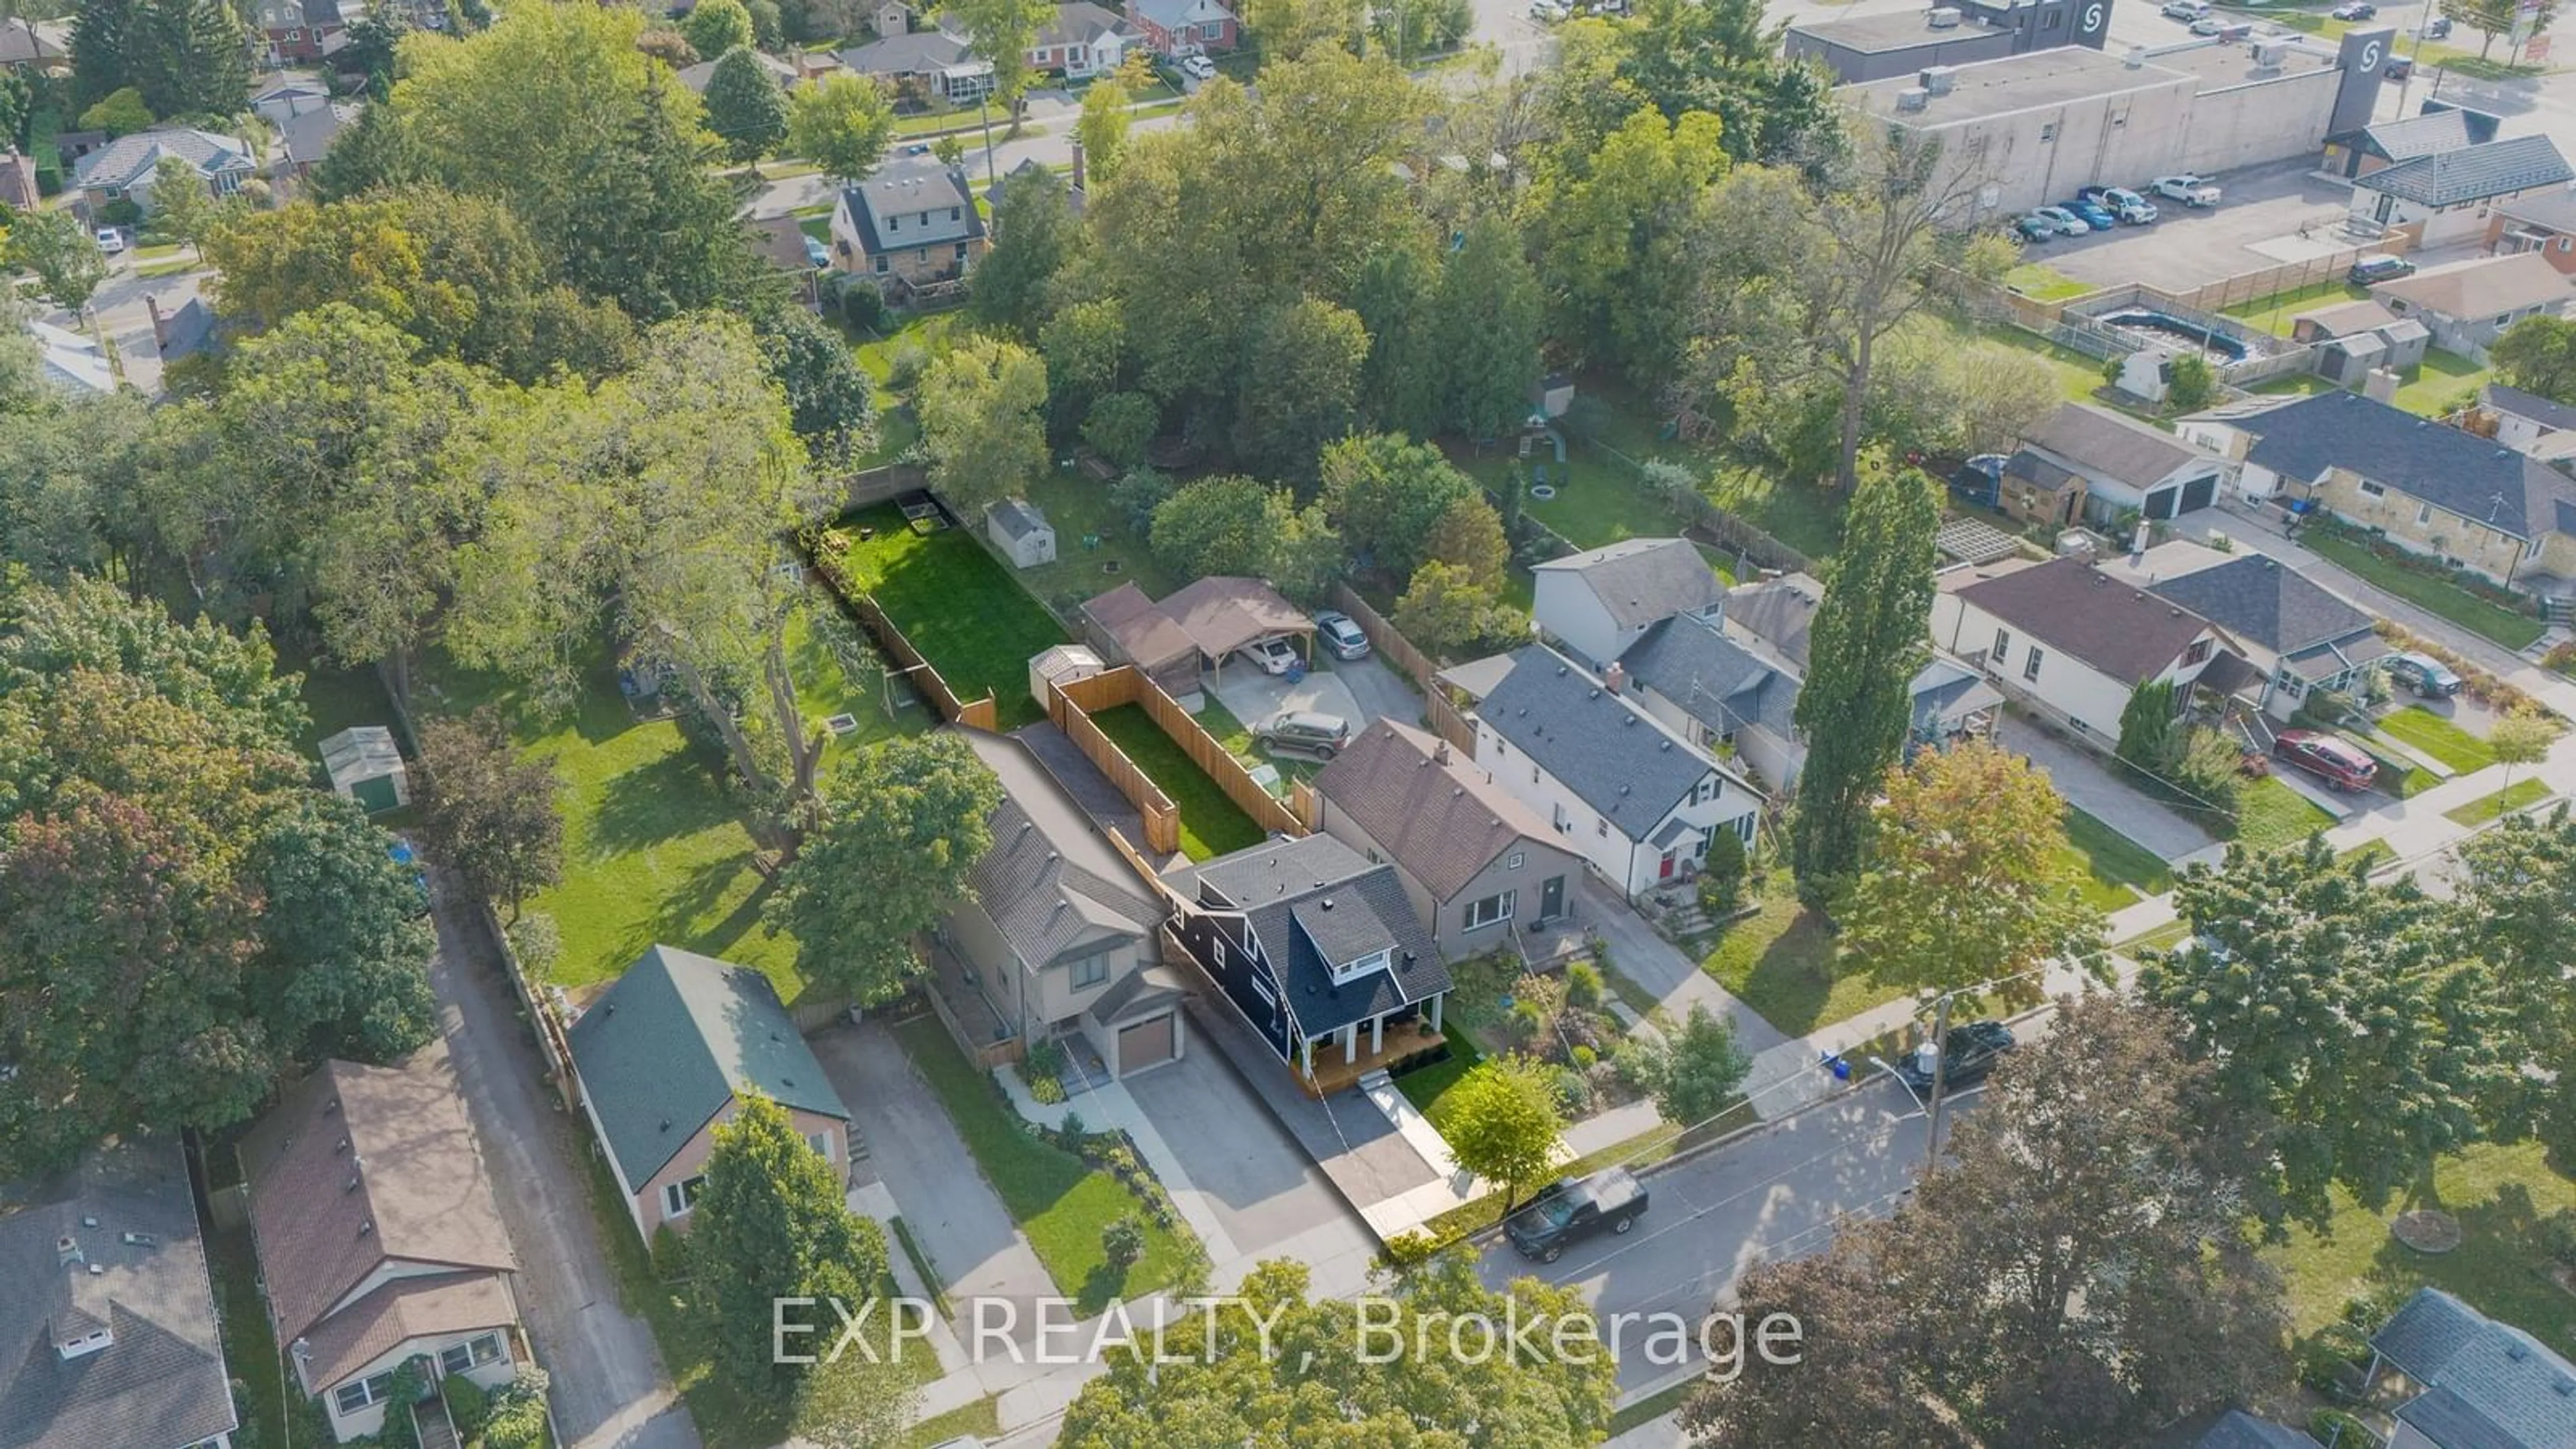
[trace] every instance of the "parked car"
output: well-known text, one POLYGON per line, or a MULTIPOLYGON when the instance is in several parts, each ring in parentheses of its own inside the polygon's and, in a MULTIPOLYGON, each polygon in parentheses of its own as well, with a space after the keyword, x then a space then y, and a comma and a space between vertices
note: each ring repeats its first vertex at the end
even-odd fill
POLYGON ((1570 18, 1571 9, 1563 0, 1532 0, 1529 12, 1532 19, 1545 23, 1558 23, 1570 18))
POLYGON ((2382 253, 2374 253, 2359 258, 2348 268, 2347 279, 2354 285, 2364 285, 2406 277, 2418 270, 2413 262, 2396 256, 2382 253))
POLYGON ((2158 196, 2183 202, 2187 207, 2204 208, 2217 206, 2221 198, 2221 188, 2204 178, 2190 172, 2156 178, 2147 189, 2158 196))
POLYGON ((2318 731, 2295 729, 2280 732, 2273 751, 2277 757, 2319 778, 2331 789, 2343 792, 2370 788, 2378 768, 2377 761, 2361 748, 2336 736, 2318 731))
POLYGON ((2138 193, 2123 187, 2098 185, 2082 188, 2079 195, 2112 212, 2120 222, 2133 225, 2151 224, 2158 219, 2159 213, 2154 203, 2138 193))
POLYGON ((1945 1094, 1982 1080, 1992 1070, 1998 1058, 2017 1044, 2012 1031, 1999 1020, 1982 1020, 1951 1028, 1944 1048, 1938 1053, 1928 1039, 1894 1065, 1898 1078, 1920 1096, 1930 1093, 1940 1056, 1947 1056, 1947 1067, 1939 1073, 1945 1094))
POLYGON ((2055 225, 2060 235, 2075 236, 2086 235, 2092 229, 2085 219, 2064 207, 2051 205, 2035 208, 2031 215, 2045 218, 2055 225))
POLYGON ((901 154, 907 157, 914 157, 930 154, 933 148, 927 143, 916 142, 907 144, 901 148, 901 154))
POLYGON ((2021 215, 2013 221, 2012 229, 2017 235, 2030 242, 2044 242, 2060 233, 2055 221, 2035 213, 2021 215))
POLYGON ((1240 652, 1255 663, 1266 673, 1275 675, 1286 674, 1301 666, 1303 661, 1294 645, 1284 636, 1272 636, 1244 646, 1240 652))
POLYGON ((2360 21, 2372 19, 2376 14, 2376 7, 2367 0, 2348 0, 2342 4, 2338 5, 2330 11, 2332 18, 2347 21, 2360 21))
POLYGON ((2205 15, 2192 22, 2189 28, 2192 35, 2206 37, 2216 37, 2228 28, 2228 23, 2214 16, 2205 15))
POLYGON ((2414 61, 2409 57, 2396 57, 2387 62, 2383 70, 2383 78, 2390 80, 2405 81, 2411 77, 2414 61))
POLYGON ((2202 0, 2169 0, 2159 8, 2164 17, 2188 22, 2199 20, 2208 14, 2210 6, 2202 0))
POLYGON ((1192 55, 1181 61, 1180 68, 1184 74, 1194 79, 1205 81, 1214 79, 1218 73, 1214 62, 1204 55, 1192 55))
POLYGON ((1649 1207, 1649 1192, 1626 1168, 1612 1167, 1570 1183, 1560 1182, 1544 1188, 1506 1223, 1506 1235, 1519 1253, 1544 1262, 1557 1262, 1567 1245, 1605 1229, 1624 1236, 1649 1207))
POLYGON ((2457 695, 2463 687, 2463 680, 2456 672, 2436 659, 2420 653, 2404 652, 2391 656, 2385 668, 2391 683, 2426 699, 2447 698, 2457 695))
POLYGON ((1338 716, 1308 710, 1283 710, 1261 721, 1252 731, 1254 741, 1267 752, 1329 761, 1346 745, 1351 733, 1350 722, 1338 716))
POLYGON ((2060 203, 2059 209, 2070 212, 2085 222, 2092 231, 2110 232, 2117 225, 2117 219, 2110 209, 2093 200, 2079 196, 2077 198, 2060 203))
POLYGON ((2422 38, 2434 40, 2446 39, 2451 34, 2452 22, 2448 16, 2435 16, 2426 22, 2421 29, 2422 38))
POLYGON ((97 229, 95 236, 96 244, 103 253, 113 255, 126 251, 126 243, 119 229, 111 226, 97 229))
POLYGON ((1350 660, 1362 658, 1369 654, 1371 647, 1367 636, 1350 617, 1338 611, 1326 610, 1315 615, 1319 636, 1335 658, 1350 660))

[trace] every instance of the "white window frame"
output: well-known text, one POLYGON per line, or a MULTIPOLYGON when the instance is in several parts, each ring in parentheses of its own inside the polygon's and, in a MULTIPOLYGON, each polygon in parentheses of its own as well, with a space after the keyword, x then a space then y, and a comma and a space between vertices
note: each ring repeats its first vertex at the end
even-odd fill
POLYGON ((665 1221, 676 1221, 693 1213, 695 1196, 703 1189, 705 1179, 703 1173, 677 1182, 664 1184, 662 1195, 665 1221))
POLYGON ((2357 488, 2364 496, 2375 497, 2385 497, 2386 490, 2384 486, 2367 479, 2357 480, 2357 488))
MULTIPOLYGON (((1522 852, 1516 851, 1508 854, 1505 862, 1507 870, 1515 871, 1524 867, 1526 855, 1522 852)), ((1375 856, 1372 851, 1371 857, 1374 862, 1375 856)))
POLYGON ((1516 890, 1505 890, 1496 895, 1467 902, 1462 909, 1462 931, 1472 932, 1511 921, 1515 911, 1516 890))
POLYGON ((1352 962, 1337 964, 1331 968, 1332 981, 1337 985, 1359 979, 1373 972, 1388 969, 1392 963, 1392 950, 1382 950, 1352 962))
POLYGON ((2029 646, 2022 673, 2023 680, 2034 682, 2039 678, 2045 657, 2044 652, 2038 645, 2034 644, 2029 646))
POLYGON ((371 1405, 386 1402, 390 1393, 394 1372, 389 1370, 343 1384, 333 1391, 336 1411, 343 1417, 360 1412, 371 1405), (347 1397, 351 1389, 359 1390, 359 1402, 353 1407, 348 1404, 347 1397))
POLYGON ((488 1332, 466 1341, 449 1345, 441 1350, 439 1361, 442 1373, 449 1375, 465 1374, 474 1369, 502 1362, 505 1356, 497 1332, 488 1332), (462 1355, 463 1363, 451 1362, 451 1355, 462 1355))
POLYGON ((828 1163, 836 1163, 837 1159, 833 1150, 834 1136, 829 1130, 806 1135, 806 1144, 828 1163))
POLYGON ((1991 656, 1996 662, 2003 662, 2008 659, 2010 648, 2010 634, 2008 630, 2000 627, 1996 630, 1991 656))

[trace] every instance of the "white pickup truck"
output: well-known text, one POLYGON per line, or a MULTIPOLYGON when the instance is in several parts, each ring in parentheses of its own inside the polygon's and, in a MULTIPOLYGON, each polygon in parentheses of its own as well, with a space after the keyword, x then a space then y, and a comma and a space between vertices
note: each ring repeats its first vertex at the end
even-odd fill
POLYGON ((2149 184, 2149 190, 2157 195, 2181 202, 2188 207, 2205 208, 2217 206, 2221 197, 2220 187, 2197 175, 2186 173, 2158 178, 2149 184))

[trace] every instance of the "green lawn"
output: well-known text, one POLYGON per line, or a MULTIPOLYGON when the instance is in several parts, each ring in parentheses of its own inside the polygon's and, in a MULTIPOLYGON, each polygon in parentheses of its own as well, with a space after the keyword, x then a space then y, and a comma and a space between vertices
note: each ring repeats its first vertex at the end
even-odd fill
POLYGON ((1609 1426, 1609 1433, 1614 1437, 1659 1419, 1677 1410, 1700 1386, 1700 1380, 1692 1379, 1655 1393, 1615 1412, 1609 1426))
POLYGON ((2515 782, 2506 788, 2443 812, 2446 818, 2462 825, 2477 826, 2545 798, 2551 793, 2548 784, 2540 779, 2530 778, 2515 782))
POLYGON ((1435 1128, 1446 1131, 1444 1097, 1483 1057, 1474 1043, 1458 1025, 1444 1021, 1449 1055, 1446 1060, 1412 1070, 1394 1079, 1399 1089, 1435 1128))
POLYGON ((2268 396, 2293 396, 2302 397, 2338 390, 2336 384, 2313 373, 2299 373, 2263 382, 2250 390, 2256 394, 2268 396))
POLYGON ((1267 834, 1137 705, 1130 704, 1097 713, 1091 718, 1163 791, 1178 809, 1181 850, 1193 860, 1204 860, 1259 844, 1267 834))
POLYGON ((2267 850, 2295 844, 2335 823, 2327 811, 2300 795, 2277 778, 2267 777, 2241 782, 2238 792, 2238 818, 2231 838, 2255 850, 2267 850))
POLYGON ((2025 262, 2010 269, 2003 277, 2002 284, 2008 289, 2038 301, 2054 301, 2083 295, 2096 289, 2095 285, 2068 277, 2043 263, 2025 262))
POLYGON ((235 1442, 258 1445, 325 1442, 329 1429, 316 1399, 285 1399, 284 1364, 259 1292, 259 1272, 254 1244, 247 1228, 210 1231, 203 1237, 226 1364, 237 1389, 238 1408, 245 1420, 235 1442))
POLYGON ((2162 894, 2172 888, 2171 873, 2162 859, 2093 816, 2071 806, 2065 810, 2065 824, 2070 850, 2083 874, 2083 892, 2088 902, 2105 913, 2134 904, 2143 897, 2162 894))
POLYGON ((916 534, 892 504, 849 515, 839 523, 851 541, 844 560, 857 587, 869 592, 914 646, 936 667, 962 701, 993 693, 1001 727, 1006 730, 1036 721, 1042 713, 1027 691, 1027 660, 1068 637, 1058 623, 1007 574, 1006 568, 963 527, 916 534), (860 539, 861 528, 873 528, 874 538, 860 539))
POLYGON ((2282 293, 2222 309, 2223 314, 2252 324, 2279 336, 2290 336, 2293 320, 2297 314, 2343 301, 2366 300, 2370 295, 2367 289, 2337 278, 2314 283, 2282 293))
POLYGON ((1001 1435, 997 1395, 988 1397, 915 1424, 906 1443, 908 1449, 934 1449, 963 1438, 974 1438, 986 1443, 998 1441, 1001 1435))
POLYGON ((2408 706, 2383 716, 2377 724, 2383 732, 2460 773, 2470 773, 2496 763, 2489 744, 2452 721, 2418 706, 2408 706))
POLYGON ((962 315, 956 308, 934 312, 905 314, 894 331, 857 345, 854 350, 859 365, 883 387, 889 383, 894 356, 908 346, 917 346, 929 357, 944 352, 950 333, 964 323, 962 315))
POLYGON ((2396 851, 2383 840, 2373 839, 2336 853, 2336 862, 2340 865, 2361 864, 2366 871, 2375 870, 2383 863, 2394 858, 2396 851))
POLYGON ((2141 952, 2169 950, 2186 940, 2192 935, 2192 925, 2186 920, 2178 919, 2115 944, 2115 949, 2126 954, 2135 955, 2141 952))
POLYGON ((2301 541, 2322 556, 2381 589, 2517 652, 2541 637, 2547 625, 2537 617, 2497 605, 2439 577, 2386 560, 2357 539, 2322 529, 2307 532, 2301 541))
POLYGON ((2440 349, 2431 349, 2412 379, 2400 386, 2393 399, 2396 407, 2428 417, 2445 412, 2465 395, 2474 392, 2491 378, 2491 370, 2468 359, 2440 349))
POLYGON ((1785 870, 1772 872, 1758 912, 1724 929, 1702 968, 1787 1036, 1800 1036, 1904 995, 1904 991, 1869 980, 1838 948, 1823 920, 1802 907, 1785 870))
POLYGON ((1156 1291, 1175 1282, 1193 1243, 1185 1227, 1161 1228, 1144 1216, 1138 1198, 1113 1177, 1047 1141, 1031 1136, 997 1093, 994 1084, 962 1055, 937 1019, 924 1015, 893 1028, 907 1055, 930 1084, 982 1172, 1029 1241, 1061 1293, 1077 1300, 1079 1317, 1089 1318, 1113 1301, 1156 1291), (1101 1232, 1116 1218, 1134 1213, 1145 1232, 1145 1256, 1123 1273, 1108 1264, 1101 1243, 1101 1232))
POLYGON ((1057 536, 1058 556, 1056 562, 1019 571, 1020 583, 1070 617, 1082 602, 1131 580, 1150 597, 1161 598, 1190 581, 1187 575, 1165 567, 1110 498, 1111 483, 1095 480, 1077 469, 1057 469, 1026 496, 1045 513, 1057 536))
POLYGON ((1926 314, 1931 325, 1940 326, 1962 340, 1983 340, 2031 353, 2049 364, 2059 380, 2061 393, 2068 401, 2094 402, 2093 393, 2104 385, 2102 362, 2006 323, 1972 323, 1937 314, 1926 314))
POLYGON ((2437 1163, 2432 1202, 2398 1201, 2381 1214, 2365 1211, 2337 1189, 2335 1214, 2327 1235, 2294 1228, 2287 1243, 2266 1252, 2283 1274, 2293 1330, 2306 1335, 2338 1319, 2346 1301, 2385 1285, 2406 1293, 2423 1286, 2443 1287, 2485 1313, 2525 1329, 2563 1354, 2576 1355, 2576 1315, 2568 1295, 2549 1276, 2550 1262, 2537 1225, 2559 1208, 2576 1206, 2576 1182, 2551 1168, 2540 1145, 2527 1142, 2509 1146, 2481 1144, 2437 1163), (2465 1234, 2461 1248, 2441 1256, 2419 1254, 2398 1244, 2386 1230, 2391 1216, 2410 1207, 2437 1207, 2456 1216, 2465 1234))

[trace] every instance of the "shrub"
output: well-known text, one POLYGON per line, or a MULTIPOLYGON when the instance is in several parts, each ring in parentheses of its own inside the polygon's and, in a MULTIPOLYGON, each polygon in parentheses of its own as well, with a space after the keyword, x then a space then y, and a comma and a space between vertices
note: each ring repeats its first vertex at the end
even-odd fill
POLYGON ((508 924, 505 933, 523 974, 531 980, 544 980, 561 957, 561 935, 557 920, 548 912, 530 910, 508 924))
POLYGON ((1144 1232, 1132 1215, 1123 1215, 1104 1227, 1102 1234, 1103 1251, 1109 1263, 1122 1271, 1131 1267, 1143 1256, 1145 1245, 1144 1232))
POLYGON ((918 343, 907 341, 893 350, 889 357, 889 386, 896 390, 909 390, 920 378, 931 360, 928 351, 918 343))
POLYGON ((1069 1061, 1062 1043, 1054 1038, 1043 1038, 1028 1047, 1023 1064, 1029 1075, 1061 1078, 1069 1061))
POLYGON ((1587 1072, 1597 1064, 1598 1052, 1590 1045, 1575 1045, 1569 1054, 1572 1067, 1587 1072))
POLYGON ((2335 1445, 2337 1449, 2375 1449, 2381 1442, 2378 1436, 2361 1420, 2349 1412, 2333 1408, 2321 1407, 2312 1412, 2309 1422, 2310 1435, 2319 1443, 2335 1445))
POLYGON ((2166 367, 2167 403, 2175 411, 2190 412, 2207 405, 2216 392, 2217 379, 2207 360, 2195 354, 2182 354, 2171 359, 2166 367))
POLYGON ((1698 889, 1701 908, 1713 918, 1732 914, 1741 904, 1743 887, 1750 865, 1743 841, 1732 830, 1721 830, 1712 835, 1702 870, 1698 889))
POLYGON ((1642 464, 1639 471, 1645 490, 1660 500, 1678 516, 1688 517, 1691 502, 1699 497, 1699 476, 1687 466, 1661 459, 1653 459, 1642 464))
POLYGON ((1056 1129, 1057 1140, 1067 1150, 1080 1154, 1088 1135, 1087 1126, 1077 1112, 1067 1111, 1056 1129))
POLYGON ((650 1259, 656 1277, 666 1283, 683 1282, 691 1275, 685 1240, 680 1237, 665 1223, 656 1227, 650 1241, 650 1259))
POLYGON ((1560 1068, 1554 1074, 1551 1085, 1561 1111, 1570 1117, 1587 1112, 1592 1102, 1591 1084, 1581 1073, 1570 1068, 1560 1068))
POLYGON ((1067 1094, 1059 1078, 1050 1076, 1032 1076, 1027 1078, 1032 1099, 1042 1105, 1057 1105, 1067 1100, 1067 1094))
POLYGON ((426 1377, 426 1358, 416 1356, 401 1363, 393 1372, 385 1400, 389 1407, 375 1441, 380 1449, 421 1449, 416 1423, 407 1409, 421 1396, 426 1377))
POLYGON ((1630 1039, 1617 1044, 1611 1052, 1611 1065, 1620 1083, 1631 1091, 1642 1093, 1651 1092, 1660 1077, 1661 1063, 1655 1049, 1642 1040, 1630 1039))
POLYGON ((2294 1375, 2300 1384, 2318 1393, 2333 1394, 2341 1390, 2345 1373, 2355 1365, 2366 1346, 2359 1331, 2349 1324, 2330 1324, 2299 1344, 2294 1375))
POLYGON ((546 1404, 550 1380, 543 1370, 529 1366, 520 1368, 518 1376, 491 1396, 490 1411, 483 1428, 483 1449, 540 1449, 547 1443, 546 1404))
POLYGON ((1566 975, 1566 999, 1570 1004, 1589 1010, 1598 1009, 1604 997, 1604 981, 1598 968, 1587 962, 1576 962, 1568 968, 1566 975))
POLYGON ((472 1380, 456 1373, 442 1379, 440 1391, 448 1412, 460 1436, 469 1441, 480 1432, 489 1413, 490 1401, 487 1392, 472 1380))
POLYGON ((2411 1291, 2400 1285, 2383 1282, 2346 1301, 2341 1317, 2341 1321, 2358 1329, 2365 1335, 2375 1332, 2391 1318, 2411 1295, 2411 1291))
POLYGON ((1442 1250, 1443 1244, 1431 1234, 1418 1228, 1399 1233, 1383 1242, 1383 1257, 1389 1265, 1399 1270, 1409 1269, 1428 1262, 1442 1250))
POLYGON ((1160 424, 1159 411, 1150 396, 1136 392, 1109 393, 1095 400, 1086 413, 1081 429, 1082 440, 1109 462, 1130 468, 1141 464, 1160 424))
POLYGON ((2543 1220, 2541 1231, 2543 1246, 2555 1262, 2568 1267, 2576 1267, 2576 1208, 2562 1207, 2543 1220))
POLYGON ((1140 467, 1129 470, 1110 490, 1111 500, 1127 518, 1133 531, 1141 538, 1149 534, 1155 510, 1176 491, 1168 477, 1150 468, 1140 467))
POLYGON ((839 304, 844 321, 854 328, 879 333, 887 319, 887 310, 880 290, 872 280, 851 276, 839 286, 839 304))

